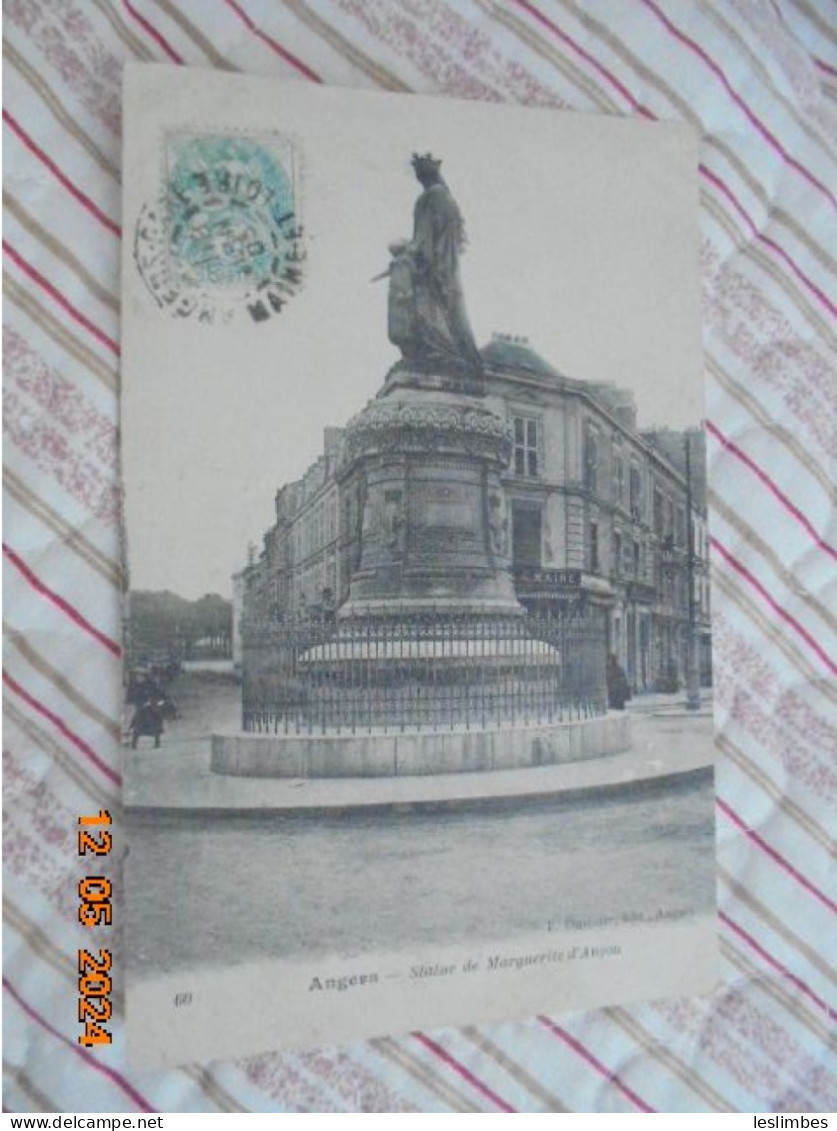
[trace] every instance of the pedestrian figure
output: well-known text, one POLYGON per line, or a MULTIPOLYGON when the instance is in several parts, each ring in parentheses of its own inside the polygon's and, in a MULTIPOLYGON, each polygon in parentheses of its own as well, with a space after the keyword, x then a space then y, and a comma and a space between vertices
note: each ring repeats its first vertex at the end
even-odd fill
POLYGON ((607 659, 606 674, 606 679, 608 702, 609 709, 624 710, 625 704, 631 695, 626 674, 618 662, 614 654, 610 654, 607 659))
POLYGON ((163 717, 163 711, 164 701, 159 699, 146 699, 137 707, 130 725, 130 731, 132 739, 132 748, 137 749, 139 736, 150 736, 154 738, 154 748, 160 748, 160 738, 164 730, 163 717))

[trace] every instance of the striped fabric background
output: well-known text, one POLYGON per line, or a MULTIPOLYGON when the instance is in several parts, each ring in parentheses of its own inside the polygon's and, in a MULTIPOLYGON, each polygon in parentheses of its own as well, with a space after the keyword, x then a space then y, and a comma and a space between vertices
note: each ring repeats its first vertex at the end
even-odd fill
MULTIPOLYGON (((834 815, 837 796, 837 528, 833 503, 837 410, 835 327, 837 231, 837 9, 825 0, 283 0, 4 0, 5 541, 4 1106, 9 1111, 623 1111, 837 1110, 834 815), (77 923, 75 817, 107 806, 119 830, 120 595, 117 424, 119 365, 120 79, 127 58, 273 74, 294 81, 433 93, 693 122, 703 132, 700 190, 714 576, 715 704, 719 730, 718 887, 723 985, 711 1000, 684 999, 458 1031, 450 1030, 151 1074, 128 1068, 119 1018, 112 1047, 87 1051, 76 1045, 76 952, 91 941, 77 923)), ((120 994, 121 896, 115 859, 116 921, 110 936, 120 994)))

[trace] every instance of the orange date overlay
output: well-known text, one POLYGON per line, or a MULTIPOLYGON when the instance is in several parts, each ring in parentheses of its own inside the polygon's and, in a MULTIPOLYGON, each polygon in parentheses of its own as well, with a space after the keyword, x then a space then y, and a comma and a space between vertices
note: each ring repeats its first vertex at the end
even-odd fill
MULTIPOLYGON (((88 1047, 112 1042, 112 1034, 105 1026, 112 1014, 111 950, 98 948, 98 950, 78 949, 78 1022, 85 1024, 84 1032, 78 1036, 78 1043, 88 1047)), ((89 875, 80 880, 78 886, 79 905, 78 912, 79 921, 85 928, 108 927, 112 926, 111 881, 100 875, 89 875)), ((110 832, 111 816, 107 810, 100 810, 96 816, 82 816, 78 818, 78 856, 109 856, 113 839, 110 832)))

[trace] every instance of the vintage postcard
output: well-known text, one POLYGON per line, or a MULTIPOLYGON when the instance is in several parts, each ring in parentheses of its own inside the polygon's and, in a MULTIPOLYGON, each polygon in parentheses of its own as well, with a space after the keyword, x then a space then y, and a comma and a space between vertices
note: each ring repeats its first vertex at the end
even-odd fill
POLYGON ((696 137, 681 125, 322 88, 181 68, 129 66, 125 78, 122 447, 128 576, 124 685, 128 1026, 132 1059, 147 1066, 708 991, 716 982, 711 631, 699 307, 696 137))

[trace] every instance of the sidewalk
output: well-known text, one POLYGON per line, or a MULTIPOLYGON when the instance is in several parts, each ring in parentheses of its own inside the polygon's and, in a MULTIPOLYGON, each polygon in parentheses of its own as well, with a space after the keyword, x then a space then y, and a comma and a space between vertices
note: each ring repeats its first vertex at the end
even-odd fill
POLYGON ((675 693, 667 693, 645 692, 636 694, 627 704, 626 708, 629 713, 636 715, 648 714, 693 717, 712 717, 713 705, 712 688, 701 687, 700 692, 700 709, 690 711, 687 707, 686 689, 682 689, 675 693))
POLYGON ((670 703, 679 697, 657 696, 650 712, 638 711, 632 725, 633 750, 597 759, 527 769, 408 777, 327 779, 258 779, 216 775, 209 769, 210 747, 208 736, 170 740, 157 750, 145 746, 136 751, 126 750, 125 807, 135 811, 180 814, 324 814, 350 810, 370 813, 388 810, 433 810, 551 799, 576 800, 591 793, 664 786, 710 773, 714 752, 711 739, 711 723, 704 713, 680 712, 681 704, 670 703), (686 734, 680 719, 688 714, 695 724, 686 734))

